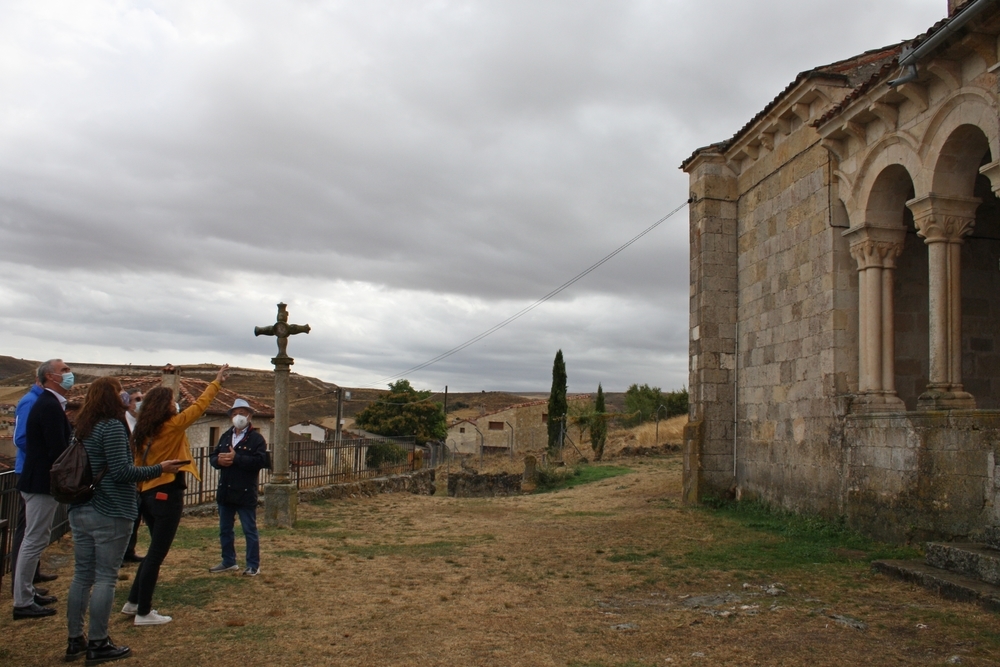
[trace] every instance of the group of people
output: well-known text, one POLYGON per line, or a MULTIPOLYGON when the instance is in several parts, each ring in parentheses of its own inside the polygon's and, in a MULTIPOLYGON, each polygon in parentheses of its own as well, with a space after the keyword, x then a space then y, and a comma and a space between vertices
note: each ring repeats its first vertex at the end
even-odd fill
MULTIPOLYGON (((156 387, 145 394, 125 392, 116 377, 101 377, 91 384, 72 426, 66 414, 67 396, 75 381, 71 368, 58 358, 39 366, 35 386, 17 403, 15 429, 17 488, 24 502, 15 531, 12 556, 14 620, 55 616, 57 597, 37 585, 58 578, 39 571, 40 558, 50 540, 53 519, 59 504, 50 492, 50 468, 75 438, 87 451, 91 470, 100 479, 89 502, 70 505, 68 513, 76 561, 67 599, 67 662, 85 657, 87 666, 128 657, 132 650, 113 643, 108 631, 119 571, 125 561, 140 563, 122 613, 133 617, 135 626, 163 625, 173 619, 151 608, 158 575, 180 523, 187 472, 199 478, 185 430, 200 418, 216 397, 228 375, 228 365, 223 365, 198 399, 182 412, 170 387, 156 387), (147 525, 151 539, 144 558, 135 554, 136 535, 141 521, 147 525), (84 635, 84 619, 89 610, 89 631, 84 635)), ((246 576, 256 576, 260 570, 259 540, 256 527, 258 472, 269 464, 265 439, 250 423, 254 412, 246 400, 237 398, 229 412, 233 425, 221 437, 209 460, 221 472, 218 493, 222 562, 208 569, 214 573, 237 571, 234 526, 238 514, 246 539, 246 576)))

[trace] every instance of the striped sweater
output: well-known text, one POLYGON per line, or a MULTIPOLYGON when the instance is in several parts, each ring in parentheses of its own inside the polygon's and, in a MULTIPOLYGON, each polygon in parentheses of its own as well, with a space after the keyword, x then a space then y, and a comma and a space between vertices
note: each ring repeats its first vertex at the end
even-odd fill
MULTIPOLYGON (((97 424, 88 438, 83 441, 95 478, 106 465, 107 472, 96 489, 93 497, 89 502, 98 513, 107 516, 134 520, 138 513, 138 495, 136 486, 138 482, 159 477, 162 473, 162 468, 159 464, 141 467, 134 466, 125 425, 120 421, 113 419, 104 419, 97 424)), ((82 505, 71 505, 71 510, 82 505)))

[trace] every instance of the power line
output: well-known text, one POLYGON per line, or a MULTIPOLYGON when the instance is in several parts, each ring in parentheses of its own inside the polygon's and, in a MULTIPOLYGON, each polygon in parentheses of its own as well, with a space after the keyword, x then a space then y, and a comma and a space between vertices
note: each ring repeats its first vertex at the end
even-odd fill
POLYGON ((461 344, 423 363, 410 368, 392 376, 385 377, 373 384, 382 384, 423 369, 459 352, 514 322, 560 293, 605 263, 649 233, 690 203, 690 198, 625 243, 589 267, 536 301, 504 320, 483 332, 461 344))

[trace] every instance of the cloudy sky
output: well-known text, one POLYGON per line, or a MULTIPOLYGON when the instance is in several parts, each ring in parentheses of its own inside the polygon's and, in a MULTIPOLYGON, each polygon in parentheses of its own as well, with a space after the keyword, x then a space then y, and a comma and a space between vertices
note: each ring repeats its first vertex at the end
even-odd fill
MULTIPOLYGON (((253 326, 273 323, 278 300, 288 302, 292 322, 311 324, 312 332, 289 342, 296 370, 346 386, 375 386, 488 330, 588 268, 685 201, 688 181, 677 165, 697 147, 728 138, 794 78, 797 72, 916 36, 945 15, 947 0, 753 0, 480 0, 252 1, 248 0, 94 1, 5 0, 0 12, 0 354, 37 359, 147 364, 212 362, 266 368, 275 350, 274 339, 253 338, 253 326)), ((570 391, 623 390, 634 381, 675 389, 686 383, 688 265, 687 208, 550 301, 474 345, 407 377, 418 387, 439 390, 547 390, 555 350, 565 352, 570 391)))

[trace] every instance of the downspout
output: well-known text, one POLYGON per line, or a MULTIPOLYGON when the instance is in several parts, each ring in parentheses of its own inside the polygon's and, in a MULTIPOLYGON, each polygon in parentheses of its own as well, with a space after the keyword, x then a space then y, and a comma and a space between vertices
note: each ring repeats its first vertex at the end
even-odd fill
POLYGON ((975 1, 950 20, 948 24, 914 49, 905 46, 898 64, 902 71, 902 76, 888 82, 889 87, 895 87, 914 80, 918 77, 917 62, 937 48, 958 31, 963 26, 990 6, 995 0, 973 0, 975 1))
POLYGON ((738 320, 735 324, 735 345, 734 368, 734 419, 733 430, 734 434, 733 447, 733 466, 734 486, 737 482, 737 449, 738 427, 738 383, 739 351, 739 328, 738 320))

